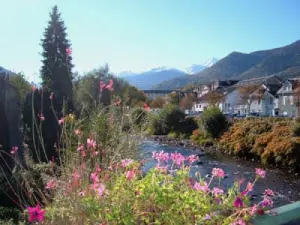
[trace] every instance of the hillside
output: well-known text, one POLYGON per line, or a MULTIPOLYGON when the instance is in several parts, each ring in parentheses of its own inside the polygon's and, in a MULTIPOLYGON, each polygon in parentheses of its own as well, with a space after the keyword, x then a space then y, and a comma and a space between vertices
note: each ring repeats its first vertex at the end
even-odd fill
POLYGON ((275 74, 283 78, 283 79, 290 78, 297 76, 300 76, 300 41, 297 41, 289 45, 278 48, 268 50, 258 51, 247 54, 248 53, 232 52, 212 66, 192 76, 175 78, 164 82, 158 85, 159 88, 164 89, 169 89, 178 88, 194 82, 206 82, 213 81, 217 79, 225 80, 226 79, 246 79, 265 76, 275 74))

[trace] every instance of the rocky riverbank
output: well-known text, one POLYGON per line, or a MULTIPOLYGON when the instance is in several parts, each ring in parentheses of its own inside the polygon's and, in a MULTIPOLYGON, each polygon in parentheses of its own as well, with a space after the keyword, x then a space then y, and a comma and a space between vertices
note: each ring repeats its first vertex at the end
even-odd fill
POLYGON ((215 143, 207 143, 206 146, 199 146, 195 144, 190 140, 186 139, 181 140, 183 139, 172 138, 165 135, 154 135, 147 138, 149 140, 155 141, 162 145, 172 146, 176 147, 187 148, 192 149, 196 151, 209 153, 212 154, 217 154, 217 152, 219 152, 214 144, 215 143))

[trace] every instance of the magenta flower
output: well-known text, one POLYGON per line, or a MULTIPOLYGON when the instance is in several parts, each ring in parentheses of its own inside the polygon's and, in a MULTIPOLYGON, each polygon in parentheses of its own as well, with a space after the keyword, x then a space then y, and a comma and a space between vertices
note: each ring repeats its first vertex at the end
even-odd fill
POLYGON ((234 207, 239 208, 239 207, 243 207, 243 201, 240 197, 236 197, 235 201, 234 202, 234 207))
POLYGON ((222 189, 214 187, 212 191, 214 195, 217 195, 215 196, 223 194, 224 192, 222 189))
POLYGON ((56 188, 57 184, 55 180, 52 179, 48 181, 45 187, 45 189, 52 190, 56 188))
POLYGON ((72 48, 68 47, 70 48, 66 48, 66 52, 67 56, 71 56, 72 54, 72 48))
POLYGON ((266 189, 264 193, 265 195, 273 197, 274 196, 274 192, 270 189, 266 189))
POLYGON ((258 168, 254 169, 256 170, 256 174, 258 177, 265 178, 266 174, 266 171, 262 169, 258 168))
POLYGON ((126 174, 127 181, 128 180, 132 180, 135 176, 135 171, 133 170, 129 170, 126 174))
POLYGON ((191 164, 196 161, 197 161, 197 156, 195 155, 191 155, 186 158, 189 162, 191 164))
POLYGON ((133 163, 133 160, 131 159, 125 159, 121 161, 121 164, 123 168, 124 168, 128 166, 133 163))
POLYGON ((263 201, 261 203, 262 206, 265 207, 269 207, 273 206, 273 202, 270 198, 266 197, 264 197, 263 201))
POLYGON ((225 174, 223 170, 220 168, 213 168, 212 172, 213 176, 221 178, 224 178, 225 174))
POLYGON ((17 146, 13 146, 10 152, 12 154, 16 154, 17 150, 18 152, 18 147, 17 146))
POLYGON ((87 146, 88 148, 92 148, 95 149, 97 144, 96 145, 96 141, 92 139, 89 139, 88 137, 87 142, 87 146))
POLYGON ((193 184, 193 189, 201 191, 207 193, 205 192, 209 192, 210 189, 209 188, 207 183, 205 181, 203 185, 199 184, 201 183, 195 182, 194 186, 193 184))
POLYGON ((44 217, 45 211, 44 209, 40 209, 39 203, 36 207, 27 207, 27 208, 29 215, 29 220, 30 224, 32 222, 38 221, 36 222, 42 222, 44 221, 44 217))
POLYGON ((176 165, 181 166, 185 159, 183 155, 180 153, 171 153, 171 157, 170 157, 171 159, 176 165))
POLYGON ((59 125, 62 125, 64 122, 64 118, 60 118, 62 119, 58 120, 59 125))
POLYGON ((114 83, 112 79, 110 79, 109 82, 108 86, 107 84, 106 87, 109 91, 113 91, 114 89, 113 84, 114 86, 114 83))
POLYGON ((100 165, 96 164, 96 170, 95 168, 96 173, 99 173, 103 170, 98 166, 100 165))

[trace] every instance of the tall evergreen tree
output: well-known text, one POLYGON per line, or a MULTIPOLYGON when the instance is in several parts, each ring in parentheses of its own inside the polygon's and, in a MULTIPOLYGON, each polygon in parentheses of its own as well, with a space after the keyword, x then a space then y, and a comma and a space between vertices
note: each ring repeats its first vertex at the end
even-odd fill
POLYGON ((67 38, 66 28, 59 12, 57 6, 54 6, 50 15, 50 19, 44 33, 44 37, 42 40, 43 53, 42 51, 43 60, 42 61, 43 65, 41 69, 41 75, 43 83, 43 87, 47 90, 53 92, 60 102, 64 98, 70 101, 72 98, 72 69, 73 67, 71 53, 70 55, 71 46, 70 42, 67 38))

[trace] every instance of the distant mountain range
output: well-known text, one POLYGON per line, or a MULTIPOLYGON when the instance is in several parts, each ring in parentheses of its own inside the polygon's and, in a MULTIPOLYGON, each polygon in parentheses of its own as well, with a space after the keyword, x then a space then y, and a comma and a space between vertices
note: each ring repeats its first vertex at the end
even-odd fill
POLYGON ((278 48, 267 50, 253 52, 248 54, 237 52, 233 52, 228 55, 211 66, 191 76, 183 76, 174 78, 163 82, 155 87, 158 89, 172 89, 181 88, 189 84, 197 82, 200 83, 206 83, 214 81, 217 79, 223 80, 230 79, 240 80, 271 75, 276 75, 284 79, 296 77, 300 76, 300 40, 288 45, 278 48))
POLYGON ((181 70, 174 68, 162 67, 150 69, 150 70, 138 73, 133 72, 129 71, 124 71, 118 74, 118 76, 123 78, 128 81, 131 85, 133 85, 142 90, 151 89, 155 88, 157 85, 165 81, 181 77, 187 77, 196 73, 198 73, 204 69, 210 66, 211 66, 218 61, 216 58, 208 59, 205 63, 201 64, 194 64, 190 67, 186 68, 185 70, 181 70))

